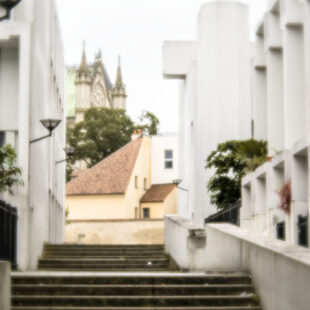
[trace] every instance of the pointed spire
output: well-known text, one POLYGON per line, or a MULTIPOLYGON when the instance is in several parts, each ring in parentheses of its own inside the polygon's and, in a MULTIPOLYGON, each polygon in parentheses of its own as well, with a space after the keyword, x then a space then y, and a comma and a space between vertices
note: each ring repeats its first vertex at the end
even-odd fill
POLYGON ((81 61, 79 68, 78 67, 76 74, 77 72, 75 83, 89 83, 90 81, 90 73, 87 62, 86 56, 85 45, 85 41, 83 41, 83 47, 81 61))
POLYGON ((119 54, 118 59, 118 65, 116 79, 114 87, 115 88, 118 90, 124 89, 125 88, 123 84, 121 69, 121 58, 119 54))

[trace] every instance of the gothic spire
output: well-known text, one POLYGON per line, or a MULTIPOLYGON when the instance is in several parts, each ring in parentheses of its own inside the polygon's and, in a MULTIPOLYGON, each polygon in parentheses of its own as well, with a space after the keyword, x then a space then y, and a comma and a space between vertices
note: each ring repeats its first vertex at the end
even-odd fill
POLYGON ((117 93, 120 94, 126 95, 125 87, 123 83, 122 75, 121 70, 120 56, 118 56, 118 66, 117 71, 116 78, 114 86, 114 89, 117 90, 117 93))
POLYGON ((85 45, 85 41, 83 41, 83 49, 82 53, 81 62, 79 67, 77 71, 76 82, 76 83, 81 82, 90 82, 90 73, 87 62, 86 58, 85 45))

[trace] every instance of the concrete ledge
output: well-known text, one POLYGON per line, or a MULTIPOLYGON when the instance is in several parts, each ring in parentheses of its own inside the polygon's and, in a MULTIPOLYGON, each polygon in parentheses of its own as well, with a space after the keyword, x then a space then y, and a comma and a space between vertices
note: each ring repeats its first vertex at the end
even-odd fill
POLYGON ((308 293, 308 286, 310 282, 310 250, 278 240, 275 240, 260 236, 229 224, 210 224, 206 226, 208 242, 205 254, 206 269, 217 271, 224 270, 245 271, 250 273, 253 277, 253 281, 257 292, 261 300, 262 309, 269 310, 309 310, 310 296, 308 293))
POLYGON ((11 306, 10 301, 10 292, 11 288, 10 279, 11 281, 10 274, 10 262, 0 261, 0 309, 3 310, 10 310, 11 306))

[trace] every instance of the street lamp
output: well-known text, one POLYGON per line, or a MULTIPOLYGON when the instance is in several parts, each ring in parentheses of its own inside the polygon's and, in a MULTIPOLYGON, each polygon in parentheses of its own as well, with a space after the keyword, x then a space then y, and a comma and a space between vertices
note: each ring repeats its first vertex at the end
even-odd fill
POLYGON ((65 147, 64 150, 66 154, 66 158, 62 160, 57 161, 54 163, 58 164, 62 162, 66 161, 72 157, 75 152, 76 149, 73 147, 65 147))
POLYGON ((2 21, 6 19, 9 19, 10 17, 11 10, 20 2, 22 1, 20 0, 0 0, 0 7, 2 7, 5 11, 6 12, 5 15, 0 17, 0 21, 2 21))
POLYGON ((48 137, 52 136, 52 133, 55 128, 60 124, 61 120, 55 119, 42 119, 44 120, 40 120, 40 121, 45 128, 49 131, 49 134, 36 139, 30 140, 30 143, 33 143, 39 141, 48 137))

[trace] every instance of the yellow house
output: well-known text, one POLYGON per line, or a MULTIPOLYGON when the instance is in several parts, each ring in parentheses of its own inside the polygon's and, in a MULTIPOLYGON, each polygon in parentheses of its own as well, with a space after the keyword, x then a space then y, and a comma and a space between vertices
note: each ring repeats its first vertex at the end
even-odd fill
POLYGON ((157 185, 152 185, 150 189, 144 194, 140 201, 141 210, 141 214, 143 218, 155 218, 162 219, 165 214, 173 214, 177 213, 177 189, 175 184, 155 184, 157 185))
POLYGON ((151 185, 151 138, 144 136, 140 136, 123 147, 91 168, 75 173, 74 177, 66 186, 66 206, 69 210, 66 226, 66 242, 102 243, 109 244, 163 244, 164 227, 163 220, 164 214, 172 214, 177 212, 177 187, 173 184, 161 184, 151 185))
POLYGON ((128 219, 162 219, 165 213, 176 214, 177 194, 175 184, 167 184, 151 185, 151 138, 144 136, 140 136, 94 166, 81 172, 67 184, 66 191, 66 205, 69 212, 67 220, 105 220, 128 219))

